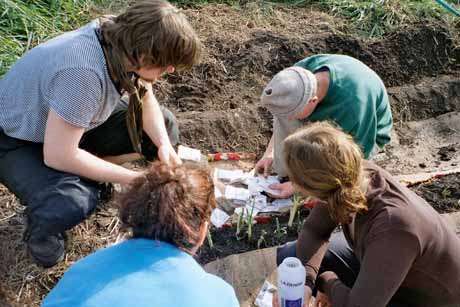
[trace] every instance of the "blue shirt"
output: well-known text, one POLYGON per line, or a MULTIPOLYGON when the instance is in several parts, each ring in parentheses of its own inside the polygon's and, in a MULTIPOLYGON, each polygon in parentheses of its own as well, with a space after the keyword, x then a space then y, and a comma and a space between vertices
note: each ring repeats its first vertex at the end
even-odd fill
POLYGON ((64 275, 53 290, 48 295, 42 303, 43 307, 57 306, 62 307, 70 306, 119 307, 147 307, 175 306, 182 307, 233 307, 240 306, 232 287, 220 278, 205 272, 201 266, 190 255, 167 243, 144 239, 132 239, 117 245, 97 251, 74 264, 64 275))

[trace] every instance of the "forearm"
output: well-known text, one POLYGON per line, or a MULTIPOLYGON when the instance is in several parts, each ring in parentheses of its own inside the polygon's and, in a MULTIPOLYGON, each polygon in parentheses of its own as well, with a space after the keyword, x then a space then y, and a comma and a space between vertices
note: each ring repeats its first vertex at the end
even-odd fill
POLYGON ((270 140, 265 152, 263 156, 263 158, 273 158, 274 154, 274 138, 273 134, 270 140))
POLYGON ((108 162, 93 155, 81 149, 77 149, 66 153, 62 152, 57 156, 49 157, 45 159, 46 165, 57 170, 74 174, 99 182, 108 182, 124 184, 128 184, 135 178, 141 174, 141 172, 133 171, 115 164, 108 162))
POLYGON ((323 204, 315 206, 305 221, 301 232, 300 232, 296 247, 296 252, 298 257, 306 267, 307 275, 307 286, 313 286, 317 276, 321 262, 327 250, 330 236, 337 225, 331 219, 327 210, 327 206, 323 204))
POLYGON ((152 92, 149 88, 146 93, 143 99, 143 109, 142 113, 144 130, 151 139, 154 144, 158 147, 165 145, 170 145, 170 141, 169 138, 164 121, 164 118, 158 102, 152 92))

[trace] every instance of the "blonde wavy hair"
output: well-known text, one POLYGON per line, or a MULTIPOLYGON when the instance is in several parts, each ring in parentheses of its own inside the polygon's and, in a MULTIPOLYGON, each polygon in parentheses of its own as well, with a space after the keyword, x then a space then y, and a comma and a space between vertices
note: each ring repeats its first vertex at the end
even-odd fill
POLYGON ((307 195, 315 197, 327 203, 330 215, 337 223, 346 224, 350 222, 350 214, 368 210, 367 203, 365 195, 361 188, 366 179, 362 165, 363 157, 360 149, 350 136, 327 122, 317 122, 301 129, 289 136, 284 142, 284 160, 286 164, 289 177, 295 186, 307 195))

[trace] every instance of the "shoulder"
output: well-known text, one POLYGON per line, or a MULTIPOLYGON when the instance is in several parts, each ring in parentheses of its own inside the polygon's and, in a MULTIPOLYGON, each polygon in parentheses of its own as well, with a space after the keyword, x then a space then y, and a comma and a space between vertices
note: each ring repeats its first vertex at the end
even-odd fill
POLYGON ((61 35, 47 42, 40 46, 41 52, 44 56, 48 55, 53 72, 67 69, 73 69, 90 70, 98 74, 98 76, 103 77, 106 69, 106 63, 103 51, 96 34, 96 23, 93 22, 81 28, 61 35))
POLYGON ((311 71, 314 72, 324 66, 328 64, 329 64, 329 60, 330 55, 326 54, 316 54, 318 55, 313 55, 305 58, 295 63, 294 66, 298 66, 311 71))
POLYGON ((206 273, 207 277, 207 289, 208 293, 214 293, 215 296, 219 301, 228 303, 220 306, 239 306, 237 297, 236 296, 234 288, 224 280, 212 274, 206 273))

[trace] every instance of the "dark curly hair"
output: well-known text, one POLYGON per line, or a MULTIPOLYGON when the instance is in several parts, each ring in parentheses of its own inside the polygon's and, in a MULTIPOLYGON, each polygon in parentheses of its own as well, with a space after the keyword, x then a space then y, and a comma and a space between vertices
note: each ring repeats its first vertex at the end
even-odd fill
POLYGON ((179 166, 168 166, 160 162, 155 162, 144 175, 136 179, 126 191, 118 195, 118 200, 120 208, 120 218, 124 225, 132 229, 134 238, 146 238, 168 242, 188 252, 200 243, 200 230, 204 223, 209 221, 212 209, 216 206, 214 194, 214 184, 208 169, 192 164, 186 164, 179 166))

